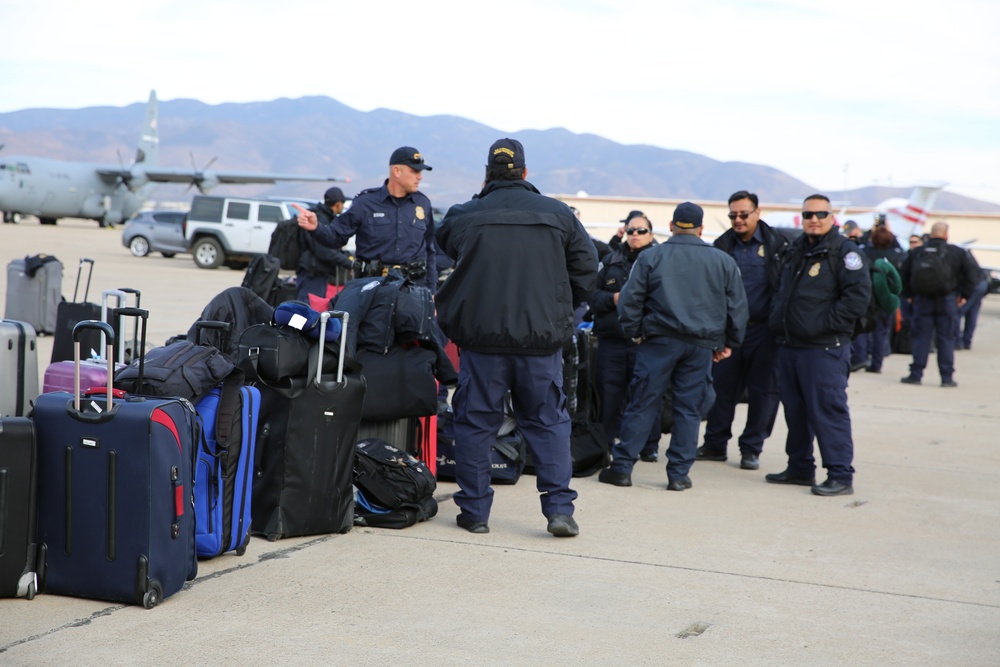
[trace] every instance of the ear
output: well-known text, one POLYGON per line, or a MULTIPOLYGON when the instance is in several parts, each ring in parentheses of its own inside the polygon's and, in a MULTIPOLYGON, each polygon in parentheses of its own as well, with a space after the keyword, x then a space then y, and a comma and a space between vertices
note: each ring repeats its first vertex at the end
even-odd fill
POLYGON ((524 166, 522 180, 527 180, 528 176, 528 168, 524 166))

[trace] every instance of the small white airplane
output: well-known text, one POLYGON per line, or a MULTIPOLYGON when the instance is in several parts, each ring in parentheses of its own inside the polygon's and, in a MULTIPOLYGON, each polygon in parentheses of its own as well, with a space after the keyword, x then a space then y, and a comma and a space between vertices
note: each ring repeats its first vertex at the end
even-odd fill
MULTIPOLYGON (((885 200, 877 205, 874 210, 848 214, 845 207, 834 216, 837 224, 841 226, 848 220, 853 220, 862 231, 868 230, 878 221, 884 220, 900 242, 902 248, 907 248, 909 235, 923 235, 928 215, 939 193, 946 184, 940 184, 916 186, 907 198, 896 197, 885 200)), ((771 227, 801 229, 802 221, 800 212, 769 212, 765 210, 763 218, 771 227)))
POLYGON ((281 181, 350 181, 345 179, 293 174, 235 172, 164 167, 159 166, 158 112, 155 92, 151 90, 140 140, 132 166, 66 161, 23 155, 0 156, 0 206, 4 223, 15 223, 24 214, 36 215, 42 224, 54 225, 59 217, 71 217, 97 220, 101 227, 113 226, 126 220, 139 210, 157 183, 186 183, 194 185, 203 193, 220 184, 271 184, 281 181))

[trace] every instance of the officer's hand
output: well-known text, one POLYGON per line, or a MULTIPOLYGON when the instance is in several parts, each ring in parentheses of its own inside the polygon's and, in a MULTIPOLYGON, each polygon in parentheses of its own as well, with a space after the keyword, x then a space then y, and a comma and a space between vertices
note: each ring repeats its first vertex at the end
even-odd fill
POLYGON ((312 231, 316 229, 318 225, 318 220, 316 215, 314 212, 304 209, 299 204, 292 203, 292 206, 299 211, 299 215, 297 217, 299 226, 309 231, 312 231))
POLYGON ((616 306, 617 305, 619 301, 619 292, 615 292, 613 295, 613 302, 616 306))
POLYGON ((723 350, 713 352, 713 362, 718 362, 731 356, 732 352, 732 349, 728 347, 724 347, 723 350))
POLYGON ((624 236, 626 227, 624 225, 620 227, 616 233, 616 234, 619 238, 623 238, 624 236))
POLYGON ((967 299, 963 297, 958 297, 957 300, 957 306, 960 307, 964 306, 967 301, 967 299))

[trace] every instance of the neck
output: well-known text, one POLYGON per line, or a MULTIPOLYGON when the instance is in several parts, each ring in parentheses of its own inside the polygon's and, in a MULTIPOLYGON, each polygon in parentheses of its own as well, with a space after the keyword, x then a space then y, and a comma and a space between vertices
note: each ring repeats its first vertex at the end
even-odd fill
POLYGON ((404 188, 400 184, 390 180, 387 184, 387 189, 390 195, 394 197, 399 198, 403 197, 407 194, 404 188))

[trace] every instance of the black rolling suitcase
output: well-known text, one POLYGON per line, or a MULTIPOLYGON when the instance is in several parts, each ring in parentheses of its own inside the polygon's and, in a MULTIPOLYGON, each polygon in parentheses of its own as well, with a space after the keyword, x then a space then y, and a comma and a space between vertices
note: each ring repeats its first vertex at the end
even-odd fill
MULTIPOLYGON (((87 302, 94 263, 94 259, 80 258, 72 302, 66 301, 58 303, 56 318, 56 326, 53 336, 53 344, 50 362, 73 360, 73 329, 78 322, 89 320, 101 320, 101 304, 87 302), (82 301, 78 301, 82 271, 85 264, 88 265, 88 272, 82 301)), ((82 334, 81 343, 85 358, 90 358, 90 350, 100 351, 101 347, 100 331, 88 330, 82 334)))
MULTIPOLYGON (((272 541, 284 537, 347 532, 353 524, 354 504, 352 482, 358 427, 365 394, 365 381, 359 372, 344 372, 347 336, 341 333, 337 375, 322 375, 324 345, 318 343, 306 378, 295 378, 290 388, 276 389, 257 379, 256 383, 261 393, 261 408, 257 441, 257 462, 252 497, 252 533, 272 541)), ((348 318, 347 313, 322 313, 319 340, 324 340, 327 318, 341 317, 346 331, 348 318)))
MULTIPOLYGON (((49 593, 137 604, 150 608, 177 591, 197 574, 193 501, 194 465, 200 434, 194 409, 187 400, 144 397, 124 394, 80 396, 78 377, 75 392, 56 392, 40 396, 34 410, 38 447, 38 538, 45 564, 39 590, 49 593)), ((100 327, 108 337, 107 361, 110 374, 114 332, 107 323, 83 322, 76 326, 74 339, 86 328, 100 327)), ((133 308, 115 310, 116 314, 142 317, 142 336, 144 344, 146 312, 133 308)), ((74 352, 79 362, 79 346, 74 352)))
POLYGON ((25 597, 32 600, 38 588, 38 555, 36 539, 36 447, 34 424, 27 417, 10 417, 0 419, 0 597, 25 597))

